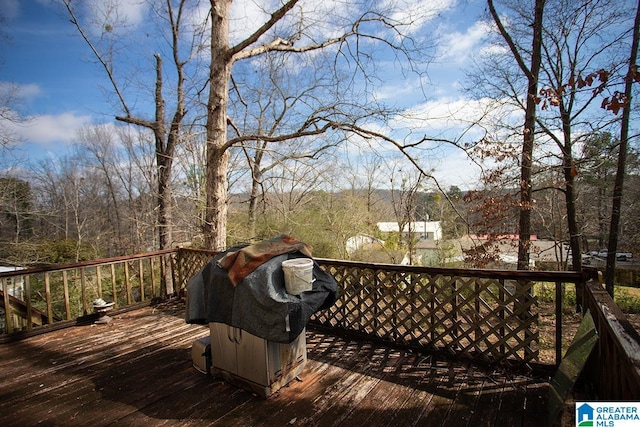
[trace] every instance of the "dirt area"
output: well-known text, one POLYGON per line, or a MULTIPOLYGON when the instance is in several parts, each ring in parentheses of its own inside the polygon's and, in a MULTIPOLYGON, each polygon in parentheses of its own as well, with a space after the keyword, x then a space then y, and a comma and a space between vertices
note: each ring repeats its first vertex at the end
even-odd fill
POLYGON ((640 314, 626 314, 626 316, 634 327, 637 332, 640 333, 640 314))
MULTIPOLYGON (((540 335, 539 346, 540 344, 540 362, 546 364, 551 364, 555 363, 555 317, 553 303, 540 303, 540 315, 539 319, 540 335)), ((563 353, 567 349, 574 337, 582 318, 580 314, 572 313, 563 313, 562 335, 563 353)), ((640 333, 640 314, 625 314, 627 318, 636 330, 640 333)))

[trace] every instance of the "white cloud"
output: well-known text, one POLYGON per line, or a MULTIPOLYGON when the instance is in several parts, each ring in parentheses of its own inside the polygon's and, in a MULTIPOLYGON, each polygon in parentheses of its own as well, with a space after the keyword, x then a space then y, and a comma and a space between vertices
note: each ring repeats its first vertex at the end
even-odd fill
POLYGON ((269 15, 268 10, 275 10, 277 3, 270 1, 260 7, 255 1, 245 0, 247 1, 234 1, 231 6, 230 17, 230 27, 229 36, 231 44, 235 44, 245 39, 269 19, 269 15))
MULTIPOLYGON (((361 9, 358 2, 350 2, 342 0, 302 0, 276 25, 275 29, 291 28, 287 35, 294 31, 300 30, 304 33, 302 42, 336 37, 351 29, 355 17, 358 17, 366 11, 361 9)), ((390 23, 398 25, 399 31, 405 34, 414 34, 442 13, 454 7, 458 0, 435 0, 431 1, 417 0, 386 0, 373 3, 374 10, 385 15, 390 23)), ((230 31, 230 40, 232 44, 239 42, 251 34, 269 19, 272 13, 282 5, 281 1, 272 0, 259 2, 255 0, 241 0, 232 2, 231 10, 230 31)))
POLYGON ((487 36, 492 32, 492 24, 488 21, 478 21, 474 23, 463 32, 445 32, 441 37, 441 41, 442 45, 439 51, 439 60, 453 62, 458 64, 462 64, 466 63, 472 55, 482 50, 496 48, 491 46, 486 46, 487 40, 487 36))
POLYGON ((19 84, 17 83, 0 81, 0 101, 3 103, 2 107, 16 108, 15 104, 20 104, 21 102, 31 100, 41 93, 40 87, 36 84, 19 84))
MULTIPOLYGON (((446 191, 453 185, 465 190, 477 188, 480 182, 481 168, 470 160, 465 152, 452 146, 443 145, 438 147, 433 147, 423 150, 411 150, 414 159, 424 171, 434 177, 440 187, 446 191)), ((343 148, 343 152, 350 160, 349 167, 353 170, 352 174, 364 177, 369 176, 370 172, 365 169, 375 163, 367 159, 378 157, 384 158, 382 167, 384 170, 378 178, 382 179, 374 184, 382 188, 389 188, 390 184, 388 177, 388 171, 392 169, 401 170, 406 174, 418 173, 416 167, 397 148, 386 142, 370 140, 366 141, 353 137, 343 148)), ((424 183, 431 188, 435 188, 435 182, 428 180, 424 183)))
POLYGON ((497 122, 498 117, 503 118, 514 115, 521 115, 521 110, 515 110, 509 103, 498 100, 486 98, 478 99, 454 98, 444 97, 438 99, 425 102, 417 105, 405 111, 402 115, 398 116, 391 122, 390 126, 395 129, 407 129, 415 131, 458 131, 476 123, 483 123, 488 124, 497 122))
POLYGON ((394 21, 408 27, 408 31, 405 27, 404 32, 414 33, 420 30, 427 24, 444 12, 453 8, 456 4, 456 0, 433 0, 429 1, 419 0, 386 0, 381 2, 380 9, 390 11, 390 18, 394 21))
POLYGON ((17 93, 20 98, 27 100, 33 99, 37 96, 42 92, 40 86, 36 84, 26 84, 22 85, 17 85, 17 93))
POLYGON ((428 132, 433 135, 445 132, 452 133, 475 121, 475 117, 480 117, 486 108, 482 101, 474 101, 461 98, 456 99, 443 98, 422 103, 406 111, 401 115, 394 118, 389 124, 392 129, 402 130, 403 129, 408 132, 428 132))
MULTIPOLYGON (((498 117, 502 119, 522 120, 522 112, 490 99, 473 100, 462 98, 443 98, 419 104, 397 116, 385 125, 378 123, 369 123, 365 127, 370 130, 390 137, 402 144, 413 144, 425 136, 432 139, 406 150, 423 170, 435 177, 441 188, 447 190, 454 185, 462 189, 476 189, 480 182, 481 168, 468 157, 466 152, 443 140, 455 141, 459 144, 478 142, 485 134, 485 130, 489 130, 498 117), (483 122, 482 127, 475 124, 483 122)), ((356 159, 363 158, 369 151, 385 157, 385 163, 393 159, 408 170, 415 168, 391 143, 374 140, 361 140, 354 136, 350 140, 347 152, 350 158, 356 159)), ((483 166, 490 166, 490 161, 483 166)))
POLYGON ((388 77, 396 70, 387 71, 387 81, 382 85, 376 89, 374 96, 377 101, 388 101, 392 103, 401 102, 405 105, 409 102, 424 99, 426 95, 422 90, 431 90, 426 88, 428 84, 428 78, 425 76, 410 75, 410 77, 394 79, 388 77))
POLYGON ((92 33, 101 35, 104 31, 116 33, 123 32, 127 34, 131 31, 131 27, 135 27, 144 22, 145 14, 148 7, 148 3, 138 0, 87 0, 84 6, 85 12, 88 16, 92 33))
POLYGON ((78 115, 72 112, 66 112, 61 114, 51 115, 42 115, 32 116, 20 123, 7 122, 2 123, 23 141, 33 143, 43 147, 56 143, 69 144, 74 140, 77 130, 91 123, 91 117, 86 115, 78 115))
MULTIPOLYGON (((343 31, 347 22, 353 22, 345 18, 358 11, 357 6, 341 0, 327 0, 319 2, 315 0, 301 0, 294 8, 287 13, 285 17, 278 22, 274 29, 279 30, 285 29, 285 34, 290 35, 293 31, 302 30, 304 37, 311 39, 328 38, 340 35, 343 31)), ((241 0, 232 2, 230 25, 230 41, 232 45, 246 38, 254 32, 270 18, 271 14, 282 6, 282 2, 274 0, 258 2, 254 0, 241 0)))
POLYGON ((437 180, 439 184, 443 189, 448 190, 452 186, 456 186, 463 190, 477 189, 480 182, 480 178, 481 170, 479 166, 471 161, 467 155, 461 150, 456 150, 452 149, 448 151, 447 155, 435 162, 433 175, 437 180))

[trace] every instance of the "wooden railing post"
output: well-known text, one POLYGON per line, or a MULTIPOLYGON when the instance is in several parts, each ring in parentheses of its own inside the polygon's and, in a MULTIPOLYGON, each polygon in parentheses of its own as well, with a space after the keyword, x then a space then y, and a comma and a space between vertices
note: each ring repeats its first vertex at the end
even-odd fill
POLYGON ((144 260, 140 259, 138 261, 139 277, 140 289, 141 301, 144 301, 146 298, 145 299, 144 282, 143 261, 144 260))
POLYGON ((127 305, 130 305, 132 302, 131 286, 129 268, 129 262, 124 260, 125 287, 126 289, 126 299, 127 305))
POLYGON ((150 267, 150 274, 151 286, 152 298, 157 298, 159 295, 159 293, 156 293, 156 288, 155 284, 157 279, 155 272, 155 258, 151 258, 149 259, 150 267))
POLYGON ((110 264, 111 282, 112 291, 114 306, 114 308, 118 308, 119 303, 118 302, 117 287, 115 269, 115 265, 116 264, 112 263, 110 264))
POLYGON ((562 319, 563 315, 562 311, 563 307, 563 293, 564 282, 555 282, 555 351, 555 363, 558 367, 562 359, 562 319))
POLYGON ((24 287, 24 296, 26 304, 26 326, 27 330, 31 330, 33 326, 33 310, 31 296, 30 277, 25 275, 23 279, 24 287))
POLYGON ((99 265, 95 267, 96 269, 96 278, 97 294, 98 298, 102 298, 103 297, 102 286, 102 280, 100 267, 99 265))
POLYGON ((11 303, 10 302, 10 296, 9 292, 8 279, 2 278, 3 297, 4 301, 5 315, 5 325, 7 333, 13 332, 14 328, 12 316, 13 316, 11 303))
POLYGON ((183 260, 186 258, 183 253, 183 251, 180 247, 175 255, 175 262, 172 262, 172 265, 176 265, 176 268, 171 270, 173 270, 174 278, 177 272, 177 282, 180 288, 186 287, 186 280, 187 280, 184 276, 183 260))
POLYGON ((64 301, 66 320, 71 320, 71 315, 70 300, 68 283, 68 279, 67 270, 63 270, 62 275, 63 273, 63 291, 64 301))
POLYGON ((161 256, 161 277, 162 289, 163 295, 172 296, 175 292, 173 280, 173 270, 171 261, 171 257, 169 255, 161 256))
POLYGON ((89 313, 88 310, 87 296, 86 289, 86 271, 85 267, 80 268, 81 280, 81 301, 83 310, 83 314, 86 315, 89 313))
POLYGON ((44 277, 45 283, 45 292, 47 311, 48 320, 48 324, 52 324, 53 322, 53 313, 51 297, 50 280, 50 273, 46 272, 44 277))

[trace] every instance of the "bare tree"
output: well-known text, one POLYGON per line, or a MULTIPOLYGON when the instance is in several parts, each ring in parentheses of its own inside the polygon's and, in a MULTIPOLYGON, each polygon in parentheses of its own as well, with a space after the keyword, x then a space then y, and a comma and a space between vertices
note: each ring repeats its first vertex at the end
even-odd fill
POLYGON ((627 105, 622 111, 620 138, 616 176, 614 185, 611 221, 609 232, 607 263, 605 275, 605 280, 607 291, 613 298, 614 292, 614 285, 616 254, 620 227, 624 180, 626 169, 628 147, 630 120, 630 112, 629 103, 632 97, 632 85, 637 79, 637 55, 640 42, 640 0, 636 7, 635 18, 633 26, 632 39, 628 62, 628 71, 625 79, 624 96, 627 105))
MULTIPOLYGON (((21 101, 20 88, 17 84, 10 82, 0 82, 0 153, 3 160, 6 160, 6 154, 11 147, 18 141, 18 137, 12 129, 12 124, 20 123, 24 120, 16 110, 21 101)), ((10 38, 4 29, 6 28, 4 25, 6 18, 4 15, 4 11, 0 10, 0 23, 3 29, 0 29, 0 41, 4 44, 10 42, 10 38)), ((0 68, 3 62, 0 57, 0 68)))
POLYGON ((308 109, 317 103, 318 98, 335 99, 322 106, 323 111, 328 111, 340 103, 339 98, 332 93, 326 94, 327 90, 333 91, 335 86, 329 76, 305 63, 299 64, 294 69, 289 62, 286 54, 281 52, 270 52, 263 55, 260 59, 264 67, 264 77, 255 82, 249 79, 242 78, 242 88, 236 82, 237 76, 232 79, 233 87, 231 93, 230 117, 231 133, 229 142, 240 141, 237 145, 242 151, 247 162, 251 178, 248 205, 248 222, 249 236, 254 236, 256 228, 256 216, 261 205, 262 213, 265 209, 264 184, 265 176, 268 172, 292 161, 319 161, 324 152, 329 151, 341 141, 340 136, 327 135, 323 138, 313 137, 293 137, 284 144, 269 140, 297 127, 309 117, 308 109), (309 68, 308 72, 300 73, 300 67, 309 68))
POLYGON ((122 218, 123 210, 120 205, 122 198, 121 192, 120 192, 122 181, 118 182, 114 181, 118 178, 118 169, 113 165, 118 163, 119 157, 114 147, 114 142, 111 133, 103 126, 96 126, 79 129, 77 136, 80 148, 86 150, 92 158, 89 162, 95 161, 94 165, 100 172, 104 179, 105 188, 108 195, 108 208, 106 212, 110 227, 115 232, 115 241, 122 250, 123 230, 123 222, 122 218))
POLYGON ((30 183, 19 178, 7 177, 5 178, 0 178, 0 241, 7 243, 17 244, 29 238, 33 232, 33 201, 30 183))
MULTIPOLYGON (((279 51, 297 55, 329 49, 333 49, 336 64, 351 61, 366 83, 368 72, 361 49, 365 46, 364 39, 383 44, 396 51, 407 53, 412 41, 403 31, 403 26, 410 29, 411 22, 394 19, 388 11, 381 10, 363 9, 361 4, 353 2, 349 9, 351 14, 330 17, 337 22, 346 22, 327 35, 320 32, 312 35, 309 31, 319 22, 306 19, 305 7, 312 6, 298 0, 290 0, 269 14, 266 20, 248 36, 232 45, 229 44, 230 0, 211 0, 211 22, 209 84, 209 96, 207 102, 207 205, 205 217, 205 239, 210 249, 224 249, 226 245, 227 195, 228 186, 226 181, 230 148, 247 140, 270 142, 279 142, 321 134, 336 128, 348 128, 365 116, 344 115, 334 109, 328 111, 317 109, 295 128, 273 136, 265 136, 260 139, 253 137, 227 138, 229 87, 233 66, 241 61, 258 57, 268 52, 279 51), (348 18, 357 14, 355 18, 348 18)), ((413 15, 410 19, 416 19, 417 15, 413 15)))
POLYGON ((316 162, 312 159, 289 159, 281 162, 275 167, 270 169, 269 173, 265 176, 266 190, 271 195, 270 200, 271 208, 276 210, 284 223, 290 222, 304 207, 312 202, 314 197, 314 192, 326 187, 325 175, 332 176, 331 165, 316 162))
POLYGON ((114 237, 104 241, 104 249, 111 257, 133 251, 137 252, 146 250, 155 237, 146 231, 153 228, 155 222, 152 217, 153 203, 146 203, 154 196, 156 187, 153 160, 153 137, 142 129, 137 132, 129 126, 125 125, 114 126, 110 125, 92 125, 80 129, 77 134, 76 150, 81 154, 86 167, 92 169, 100 181, 106 195, 104 202, 105 208, 95 213, 96 216, 104 216, 114 237))
POLYGON ((531 234, 532 184, 532 171, 536 114, 536 102, 538 90, 538 81, 542 56, 542 29, 545 0, 535 0, 533 19, 531 23, 532 33, 532 45, 529 56, 530 64, 525 63, 525 54, 514 41, 512 36, 504 25, 494 5, 494 0, 488 0, 488 4, 491 15, 520 69, 527 79, 525 115, 523 131, 523 141, 520 168, 521 172, 520 183, 520 205, 519 228, 518 269, 523 270, 529 269, 529 253, 531 234))
POLYGON ((586 241, 591 240, 596 242, 596 246, 585 248, 592 251, 605 248, 608 235, 608 228, 610 221, 609 201, 611 200, 611 191, 615 177, 617 147, 619 146, 618 140, 609 133, 598 133, 590 136, 585 142, 581 153, 579 166, 581 172, 578 177, 583 195, 582 204, 579 208, 585 220, 583 221, 585 229, 584 236, 586 241))
MULTIPOLYGON (((543 6, 545 10, 541 28, 537 87, 541 88, 537 94, 530 90, 526 99, 521 94, 522 76, 526 77, 530 88, 532 74, 526 68, 525 60, 529 57, 532 64, 536 45, 528 47, 533 34, 535 40, 536 27, 531 18, 537 15, 528 2, 513 2, 503 8, 507 23, 501 26, 499 12, 494 8, 489 7, 503 39, 510 49, 510 58, 519 53, 521 60, 516 60, 520 73, 514 72, 514 66, 499 55, 487 59, 491 68, 481 68, 485 75, 476 77, 476 88, 491 90, 494 99, 506 99, 515 109, 525 112, 525 121, 535 117, 536 145, 531 147, 526 137, 523 146, 528 152, 531 148, 531 159, 523 152, 520 157, 521 183, 518 187, 521 195, 519 205, 521 212, 519 224, 520 233, 525 219, 536 206, 523 190, 524 173, 527 168, 529 195, 552 187, 564 195, 568 238, 572 253, 581 254, 582 238, 576 203, 577 194, 576 180, 580 167, 574 151, 590 132, 597 131, 610 125, 611 121, 597 114, 597 108, 589 108, 598 98, 597 92, 585 85, 583 79, 592 67, 605 64, 614 71, 618 66, 614 61, 623 35, 619 25, 624 14, 618 2, 607 0, 588 0, 577 2, 546 0, 543 6), (559 168, 563 172, 553 181, 548 180, 550 168, 559 168), (536 102, 541 110, 534 111, 536 102), (536 185, 536 173, 541 177, 536 185)), ((571 263, 574 270, 581 270, 581 256, 574 256, 571 263)), ((504 152, 500 151, 492 156, 506 158, 504 152)))
POLYGON ((394 170, 390 173, 392 205, 395 217, 398 227, 398 241, 402 247, 406 249, 409 255, 409 263, 413 264, 415 253, 416 239, 414 231, 414 225, 417 219, 417 194, 422 184, 422 176, 418 172, 412 173, 407 173, 400 169, 394 170))
POLYGON ((583 87, 579 82, 590 67, 596 67, 600 64, 614 70, 620 66, 616 61, 617 49, 624 34, 619 31, 619 23, 625 19, 623 10, 616 1, 604 0, 590 0, 575 4, 563 2, 547 2, 550 19, 545 27, 543 46, 544 51, 541 78, 543 100, 541 104, 544 111, 537 116, 538 124, 548 138, 554 142, 559 150, 559 157, 563 172, 559 188, 565 196, 567 228, 571 250, 573 270, 580 271, 582 267, 582 257, 576 255, 582 253, 582 235, 576 205, 578 188, 576 178, 579 173, 579 167, 574 147, 581 142, 580 134, 584 134, 586 129, 597 131, 611 124, 611 118, 593 115, 589 107, 598 101, 598 91, 583 87), (566 82, 573 82, 567 86, 566 82), (547 109, 549 103, 552 107, 547 109))
POLYGON ((23 120, 15 109, 20 100, 19 93, 19 89, 15 84, 7 83, 0 83, 0 153, 5 153, 18 141, 18 137, 10 125, 13 124, 22 122, 23 120))
MULTIPOLYGON (((382 169, 385 159, 379 153, 361 153, 355 158, 347 157, 346 162, 343 167, 349 176, 350 186, 350 190, 354 196, 364 193, 363 197, 366 199, 366 209, 367 215, 371 215, 375 209, 379 214, 380 204, 380 197, 376 196, 376 192, 379 187, 386 184, 387 179, 386 174, 382 169)), ((372 227, 375 224, 368 224, 372 227)))
POLYGON ((33 178, 39 197, 40 218, 46 225, 44 233, 46 238, 63 240, 73 242, 74 252, 74 261, 79 261, 81 248, 91 233, 96 231, 96 216, 95 195, 92 190, 93 185, 82 160, 77 156, 67 156, 54 161, 42 161, 33 178))
MULTIPOLYGON (((198 31, 191 32, 191 39, 184 43, 185 34, 186 6, 189 2, 185 0, 179 1, 176 6, 169 0, 158 6, 155 15, 165 20, 169 29, 166 39, 169 50, 169 55, 173 69, 174 85, 170 100, 166 97, 164 59, 160 54, 154 54, 155 84, 153 93, 154 117, 150 119, 134 112, 132 104, 126 99, 124 90, 125 86, 117 80, 117 75, 114 69, 113 55, 115 43, 122 41, 112 37, 122 22, 118 22, 116 4, 106 3, 104 22, 99 22, 102 32, 98 42, 115 39, 102 48, 93 41, 91 35, 80 22, 75 10, 75 5, 69 0, 63 0, 72 22, 88 45, 110 80, 114 92, 119 103, 119 107, 123 114, 116 116, 117 120, 148 129, 153 133, 155 142, 155 156, 157 175, 157 226, 160 249, 166 249, 173 246, 172 228, 172 204, 173 200, 171 183, 174 154, 181 137, 181 126, 187 113, 185 83, 187 66, 201 45, 198 31), (172 112, 166 112, 168 104, 173 106, 172 112), (186 53, 182 52, 185 45, 186 53)), ((163 275, 167 293, 173 294, 173 285, 168 269, 163 275)))

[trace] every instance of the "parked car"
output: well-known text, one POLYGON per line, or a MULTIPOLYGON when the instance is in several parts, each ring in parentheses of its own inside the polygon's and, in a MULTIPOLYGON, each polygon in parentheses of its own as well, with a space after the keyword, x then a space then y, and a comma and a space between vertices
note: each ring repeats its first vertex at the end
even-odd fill
MULTIPOLYGON (((620 261, 625 261, 633 257, 633 254, 630 252, 616 252, 616 259, 620 261)), ((604 249, 599 251, 597 256, 601 258, 607 258, 608 254, 608 249, 604 249)))
POLYGON ((629 252, 619 252, 617 253, 616 254, 616 259, 622 261, 626 261, 634 256, 629 252))

